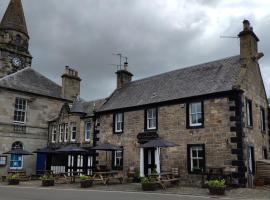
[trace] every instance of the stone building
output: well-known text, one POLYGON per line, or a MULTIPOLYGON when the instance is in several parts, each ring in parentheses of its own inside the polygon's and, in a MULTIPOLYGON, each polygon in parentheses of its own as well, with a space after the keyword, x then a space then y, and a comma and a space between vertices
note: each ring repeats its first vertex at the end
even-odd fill
POLYGON ((63 76, 63 87, 55 83, 44 76, 31 67, 31 63, 32 57, 28 50, 29 38, 21 0, 11 0, 0 24, 0 175, 6 174, 9 170, 23 170, 30 174, 35 174, 36 164, 40 165, 45 161, 39 158, 37 164, 35 154, 26 156, 18 154, 13 154, 9 155, 3 154, 11 150, 20 150, 22 149, 31 153, 36 150, 47 146, 48 138, 48 121, 56 117, 60 111, 62 105, 72 102, 74 97, 79 95, 78 81, 78 75, 71 73, 74 71, 67 68, 63 76))
POLYGON ((96 142, 95 133, 99 127, 98 120, 95 115, 95 111, 100 108, 103 103, 104 103, 105 99, 101 99, 87 102, 79 97, 71 104, 64 104, 58 116, 54 119, 49 122, 49 134, 48 149, 52 152, 46 154, 47 164, 46 168, 51 170, 56 173, 65 172, 73 172, 75 171, 90 175, 95 165, 96 160, 96 156, 95 151, 91 151, 91 147, 95 146, 96 142), (62 148, 65 151, 61 151, 62 148))
MULTIPOLYGON (((112 152, 111 157, 107 163, 112 168, 124 169, 125 174, 133 165, 140 170, 140 176, 146 176, 155 170, 168 171, 174 168, 179 168, 182 181, 193 184, 201 179, 200 173, 210 167, 223 167, 227 170, 232 172, 234 180, 241 186, 246 186, 255 176, 255 161, 267 158, 269 151, 269 107, 258 61, 264 55, 258 52, 257 44, 259 40, 248 21, 244 19, 243 30, 239 33, 240 43, 240 55, 230 57, 190 67, 177 70, 136 81, 132 81, 132 75, 128 70, 127 63, 125 69, 117 71, 117 88, 101 108, 97 111, 97 115, 100 119, 100 132, 97 133, 98 143, 109 143, 123 147, 123 151, 112 152), (156 148, 142 149, 139 145, 156 138, 161 138, 174 142, 179 146, 163 149, 156 148), (162 158, 158 159, 159 153, 162 158)), ((100 154, 98 158, 99 162, 106 162, 105 157, 100 154)))

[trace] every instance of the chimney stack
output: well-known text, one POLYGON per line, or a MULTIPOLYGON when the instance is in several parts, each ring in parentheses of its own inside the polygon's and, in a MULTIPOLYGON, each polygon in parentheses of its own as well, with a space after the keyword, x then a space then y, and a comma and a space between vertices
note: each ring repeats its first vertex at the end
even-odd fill
POLYGON ((128 83, 132 81, 132 78, 133 74, 128 71, 128 64, 126 61, 124 64, 124 69, 121 69, 116 72, 117 76, 117 89, 121 88, 122 87, 127 83, 128 83))
POLYGON ((74 101, 79 94, 80 96, 80 85, 81 79, 79 76, 78 71, 77 71, 73 69, 68 66, 65 67, 65 71, 64 74, 60 77, 62 77, 62 94, 63 98, 65 98, 73 101, 73 99, 74 101))
POLYGON ((256 60, 260 59, 263 55, 262 53, 258 53, 258 45, 259 39, 253 31, 253 29, 250 25, 250 23, 248 20, 244 20, 243 23, 243 29, 238 35, 240 39, 240 57, 242 60, 247 59, 251 59, 256 60))

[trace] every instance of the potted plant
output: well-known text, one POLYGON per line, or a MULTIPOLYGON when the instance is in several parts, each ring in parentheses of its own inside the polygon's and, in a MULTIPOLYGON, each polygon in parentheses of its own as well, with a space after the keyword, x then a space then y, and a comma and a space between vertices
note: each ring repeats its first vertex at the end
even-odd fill
POLYGON ((133 180, 135 183, 139 183, 140 181, 140 172, 136 167, 133 180))
POLYGON ((92 186, 93 184, 93 178, 90 176, 83 175, 81 176, 80 177, 80 182, 81 188, 88 188, 92 186))
POLYGON ((8 181, 8 185, 18 185, 20 181, 19 178, 19 174, 15 173, 11 174, 10 174, 7 179, 8 181))
POLYGON ((160 189, 160 186, 158 182, 152 177, 143 177, 141 178, 142 190, 145 191, 154 191, 160 189))
POLYGON ((46 187, 50 186, 54 186, 55 180, 54 182, 54 177, 53 176, 49 174, 46 174, 41 177, 42 182, 42 186, 46 187))
POLYGON ((209 193, 212 195, 223 195, 225 194, 226 184, 225 186, 225 181, 224 179, 218 180, 220 179, 212 179, 214 180, 209 180, 208 183, 209 193))

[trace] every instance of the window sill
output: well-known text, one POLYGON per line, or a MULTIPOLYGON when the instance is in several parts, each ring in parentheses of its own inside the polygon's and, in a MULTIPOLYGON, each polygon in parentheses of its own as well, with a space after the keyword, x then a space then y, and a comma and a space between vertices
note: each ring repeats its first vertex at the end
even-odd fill
POLYGON ((248 126, 245 128, 252 129, 253 129, 253 126, 248 126))
POLYGON ((191 126, 189 125, 188 124, 187 129, 200 129, 204 128, 204 125, 195 126, 191 126))
POLYGON ((123 131, 119 132, 114 131, 113 134, 118 135, 119 135, 123 134, 123 131))

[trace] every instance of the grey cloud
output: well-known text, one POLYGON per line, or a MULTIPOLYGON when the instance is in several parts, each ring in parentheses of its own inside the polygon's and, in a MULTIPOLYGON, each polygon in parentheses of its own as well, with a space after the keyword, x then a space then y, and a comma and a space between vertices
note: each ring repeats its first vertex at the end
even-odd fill
MULTIPOLYGON (((31 39, 30 44, 30 51, 34 57, 33 67, 58 83, 60 83, 60 76, 67 64, 79 70, 82 78, 82 97, 86 99, 94 99, 109 96, 115 87, 115 75, 116 67, 110 66, 111 62, 117 64, 119 59, 111 54, 121 52, 129 57, 130 69, 137 79, 179 68, 238 54, 239 46, 237 39, 220 39, 219 35, 237 35, 242 27, 241 22, 245 17, 251 20, 256 32, 261 39, 260 48, 266 55, 261 62, 261 66, 268 93, 270 92, 270 72, 268 64, 270 60, 270 41, 267 37, 269 33, 269 17, 259 21, 252 15, 248 16, 230 17, 227 25, 219 24, 220 31, 215 32, 215 36, 204 38, 203 34, 209 27, 210 17, 205 9, 192 10, 197 7, 204 6, 214 8, 219 5, 218 1, 200 0, 184 1, 184 7, 175 20, 163 14, 162 4, 166 1, 157 1, 160 5, 154 1, 136 0, 82 0, 78 1, 70 0, 61 1, 57 0, 23 0, 24 7, 31 39)), ((1 0, 0 15, 4 12, 9 0, 1 0)))

